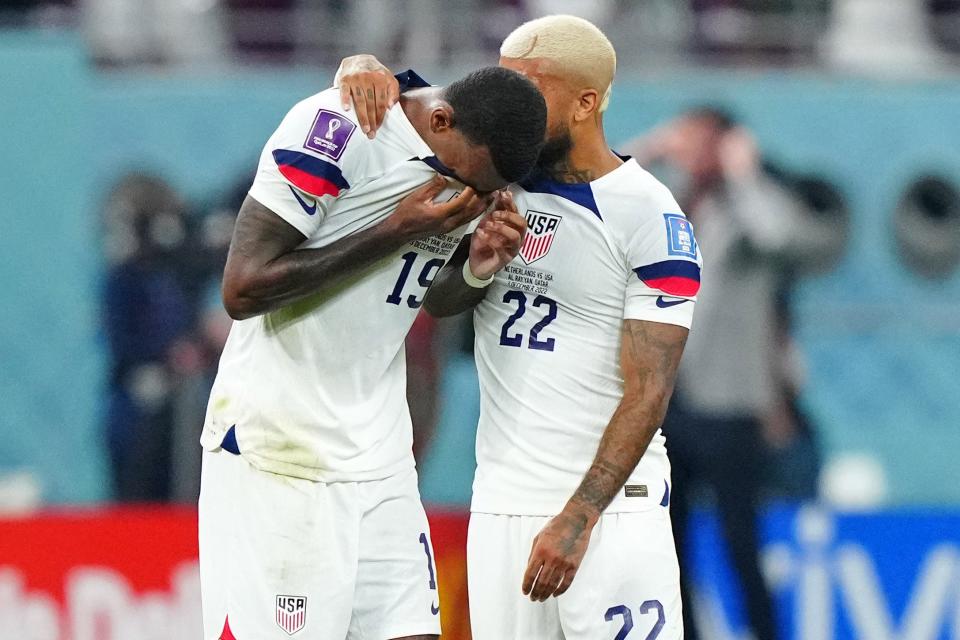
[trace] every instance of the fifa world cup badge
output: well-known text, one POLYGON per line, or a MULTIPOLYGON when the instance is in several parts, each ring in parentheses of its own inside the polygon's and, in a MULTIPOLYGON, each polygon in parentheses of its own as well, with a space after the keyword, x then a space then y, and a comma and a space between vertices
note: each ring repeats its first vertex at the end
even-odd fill
POLYGON ((304 147, 338 161, 357 126, 345 116, 325 109, 320 109, 309 134, 305 142, 304 147))

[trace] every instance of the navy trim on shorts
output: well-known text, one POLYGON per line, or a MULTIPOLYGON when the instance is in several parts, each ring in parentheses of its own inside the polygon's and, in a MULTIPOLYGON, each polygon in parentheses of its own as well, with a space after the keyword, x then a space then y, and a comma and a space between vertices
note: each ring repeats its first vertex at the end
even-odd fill
POLYGON ((235 425, 233 425, 228 430, 221 443, 221 448, 235 455, 240 455, 240 452, 236 436, 235 425))

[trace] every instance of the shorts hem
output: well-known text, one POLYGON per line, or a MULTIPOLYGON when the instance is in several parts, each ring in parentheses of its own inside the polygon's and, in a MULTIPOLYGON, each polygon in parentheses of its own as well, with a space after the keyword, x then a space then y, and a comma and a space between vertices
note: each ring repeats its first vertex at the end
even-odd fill
POLYGON ((415 622, 411 622, 407 624, 396 624, 384 629, 383 640, 391 640, 394 638, 401 638, 409 636, 422 635, 441 635, 441 629, 439 621, 431 621, 431 623, 415 622))

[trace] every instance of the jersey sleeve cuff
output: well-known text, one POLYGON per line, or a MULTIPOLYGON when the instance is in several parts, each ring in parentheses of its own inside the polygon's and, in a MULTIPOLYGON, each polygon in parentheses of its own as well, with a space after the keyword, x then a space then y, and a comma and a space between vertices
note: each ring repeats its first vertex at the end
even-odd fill
POLYGON ((677 325, 689 329, 692 324, 695 299, 674 298, 659 296, 637 296, 627 300, 625 304, 623 318, 677 325))
POLYGON ((254 181, 249 191, 248 195, 295 228, 307 238, 311 237, 319 225, 320 221, 320 212, 315 214, 316 219, 309 218, 299 210, 299 206, 293 201, 293 194, 290 195, 290 201, 276 194, 270 189, 254 181))

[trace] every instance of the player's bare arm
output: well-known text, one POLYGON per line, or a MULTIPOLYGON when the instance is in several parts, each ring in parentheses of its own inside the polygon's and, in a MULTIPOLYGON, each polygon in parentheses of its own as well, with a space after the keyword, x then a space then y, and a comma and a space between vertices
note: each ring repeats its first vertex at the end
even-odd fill
POLYGON ((494 211, 480 221, 474 233, 464 238, 451 258, 435 279, 425 298, 424 307, 433 317, 448 317, 473 308, 484 298, 487 288, 480 283, 488 280, 516 257, 526 232, 527 224, 525 219, 517 210, 511 194, 506 191, 498 192, 494 211), (468 284, 464 272, 464 266, 467 260, 474 285, 468 284))
POLYGON ((622 488, 641 458, 663 420, 674 385, 676 373, 689 330, 676 325, 628 319, 624 321, 620 358, 625 387, 623 398, 605 430, 592 464, 581 483, 560 514, 551 519, 535 539, 522 585, 523 593, 535 601, 543 601, 552 595, 559 596, 570 587, 585 553, 591 532, 600 516, 622 488))
POLYGON ((381 125, 387 111, 399 99, 399 83, 390 70, 372 55, 360 54, 343 59, 337 73, 335 83, 339 86, 343 108, 348 111, 354 105, 358 123, 363 131, 368 137, 373 138, 381 125))
POLYGON ((347 278, 413 240, 451 231, 469 222, 481 214, 490 203, 491 196, 479 196, 469 187, 448 203, 434 203, 433 199, 442 191, 446 183, 442 177, 437 176, 399 202, 396 212, 377 225, 321 248, 297 249, 306 238, 302 233, 251 197, 247 197, 240 210, 230 247, 222 287, 224 305, 231 318, 241 320, 279 309, 295 301, 341 283, 347 278))

